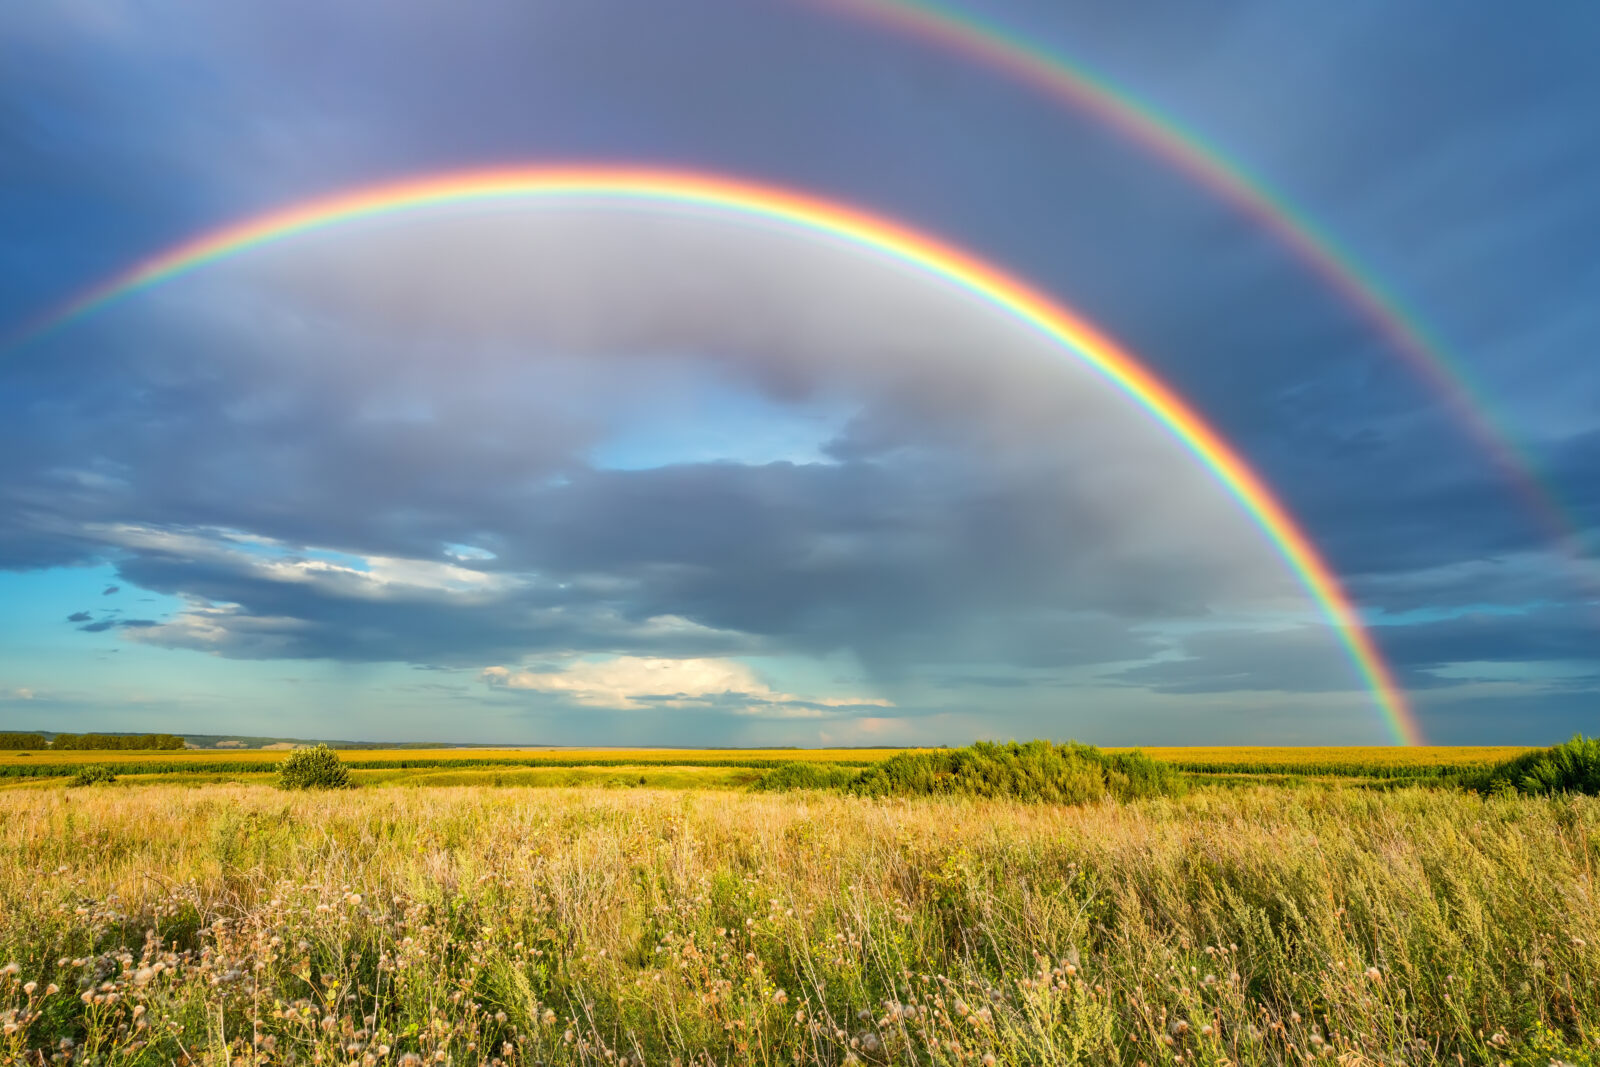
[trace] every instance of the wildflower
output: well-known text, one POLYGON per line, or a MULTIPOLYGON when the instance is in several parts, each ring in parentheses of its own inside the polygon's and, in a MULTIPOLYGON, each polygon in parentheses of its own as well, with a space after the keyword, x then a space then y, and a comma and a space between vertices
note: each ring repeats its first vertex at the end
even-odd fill
POLYGON ((996 1056, 991 1052, 986 1052, 980 1060, 984 1067, 993 1067, 997 1062, 996 1056))
POLYGON ((557 1018, 556 1013, 547 1007, 540 1020, 547 1026, 555 1023, 557 1018))
POLYGON ((26 995, 31 996, 37 988, 37 982, 33 981, 29 981, 23 985, 23 991, 26 995))
POLYGON ((1190 1028, 1190 1024, 1185 1020, 1181 1018, 1176 1018, 1169 1023, 1169 1032, 1174 1035, 1180 1035, 1186 1033, 1190 1028))
POLYGON ((11 977, 20 972, 20 965, 15 962, 11 962, 0 968, 0 976, 11 977))
POLYGON ((1381 982, 1383 977, 1381 971, 1376 967, 1369 967, 1366 972, 1366 977, 1375 982, 1381 982))
POLYGON ((412 1052, 407 1052, 400 1057, 399 1062, 399 1067, 422 1067, 423 1059, 419 1054, 412 1052))
POLYGON ((1200 1034, 1208 1037, 1212 1035, 1214 1031, 1212 1025, 1208 1024, 1205 1024, 1201 1027, 1200 1034))
POLYGON ((60 991, 59 985, 52 983, 45 988, 46 995, 54 995, 60 991))
POLYGON ((1586 943, 1585 940, 1579 937, 1574 937, 1569 940, 1573 947, 1580 948, 1586 947, 1586 943))
POLYGON ((773 999, 776 1004, 783 1005, 788 1002, 788 994, 782 989, 778 989, 773 994, 773 999))

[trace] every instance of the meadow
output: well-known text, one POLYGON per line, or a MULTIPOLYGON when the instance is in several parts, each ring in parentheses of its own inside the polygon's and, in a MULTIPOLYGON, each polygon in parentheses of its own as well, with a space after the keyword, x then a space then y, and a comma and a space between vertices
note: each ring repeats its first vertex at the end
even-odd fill
MULTIPOLYGON (((286 793, 264 780, 208 781, 247 753, 219 752, 206 775, 135 775, 87 789, 57 777, 16 780, 0 798, 0 1061, 81 1064, 976 1064, 1600 1063, 1600 799, 1476 794, 1423 775, 1398 787, 1373 774, 1214 784, 1192 772, 1185 795, 1067 805, 964 797, 857 797, 830 791, 752 792, 760 767, 658 760, 603 767, 367 767, 347 753, 359 789, 286 793)), ((1326 766, 1329 756, 1185 759, 1169 763, 1326 766)), ((1450 764, 1446 753, 1410 766, 1450 764)))
MULTIPOLYGON (((795 749, 530 748, 348 749, 340 757, 357 772, 510 771, 519 769, 598 768, 649 772, 667 768, 735 768, 769 770, 792 762, 823 763, 846 767, 866 767, 903 753, 932 750, 884 748, 795 749)), ((1391 778, 1439 777, 1469 769, 1483 769, 1528 750, 1519 746, 1475 747, 1145 748, 1144 753, 1186 772, 1201 775, 1248 775, 1391 778)), ((105 765, 119 775, 162 775, 174 780, 248 780, 248 775, 270 775, 284 756, 282 751, 215 749, 182 751, 0 751, 0 786, 10 779, 69 777, 85 764, 105 765)), ((409 773, 382 775, 384 781, 415 780, 417 776, 409 773)), ((731 775, 728 780, 743 786, 755 775, 731 775)), ((1108 747, 1110 753, 1131 751, 1108 747)))

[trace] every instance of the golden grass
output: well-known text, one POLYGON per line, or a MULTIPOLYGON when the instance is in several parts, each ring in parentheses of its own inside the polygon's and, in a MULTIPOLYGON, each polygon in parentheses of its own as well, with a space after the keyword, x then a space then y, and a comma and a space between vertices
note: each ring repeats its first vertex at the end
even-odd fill
POLYGON ((1266 1064, 1591 1063, 1600 1057, 1600 801, 1478 797, 1438 789, 1377 793, 1345 788, 1202 790, 1183 799, 1080 807, 632 789, 375 789, 302 795, 243 785, 20 790, 0 793, 0 1061, 91 1064, 676 1064, 1266 1064))

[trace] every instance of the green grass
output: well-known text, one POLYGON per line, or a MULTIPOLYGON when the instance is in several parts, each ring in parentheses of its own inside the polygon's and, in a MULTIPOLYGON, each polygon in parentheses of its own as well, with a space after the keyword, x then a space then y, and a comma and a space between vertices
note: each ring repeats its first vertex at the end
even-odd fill
POLYGON ((1053 803, 1084 803, 1105 798, 1124 799, 1179 795, 1187 789, 1183 775, 1168 764, 1157 762, 1137 751, 1111 754, 1089 745, 1036 740, 1022 744, 1014 742, 1004 745, 982 742, 961 749, 904 753, 861 772, 843 787, 858 796, 969 796, 1053 803))
POLYGON ((1485 773, 1468 777, 1466 781, 1477 788, 1490 792, 1515 792, 1532 795, 1551 795, 1565 793, 1600 795, 1600 739, 1577 736, 1563 744, 1529 752, 1500 764, 1485 773))

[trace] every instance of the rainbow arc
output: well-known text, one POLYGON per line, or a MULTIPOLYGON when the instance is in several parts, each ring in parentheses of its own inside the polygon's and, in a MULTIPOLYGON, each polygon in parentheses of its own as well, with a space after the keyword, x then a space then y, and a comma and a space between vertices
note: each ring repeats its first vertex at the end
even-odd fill
POLYGON ((134 265, 31 324, 7 348, 37 340, 119 300, 215 262, 276 241, 365 219, 443 205, 501 201, 633 202, 704 210, 824 237, 903 264, 979 300, 1033 330, 1088 366, 1143 410, 1195 457, 1263 532, 1332 625, 1396 742, 1418 744, 1423 736, 1403 692, 1337 578, 1304 531, 1242 457, 1164 382, 1092 325, 1028 285, 960 249, 876 215, 788 190, 699 173, 616 167, 537 167, 453 173, 371 187, 304 202, 207 233, 134 265))
POLYGON ((1579 561, 1585 556, 1582 525, 1539 471, 1538 465, 1496 416, 1468 371, 1429 328, 1308 214, 1193 129, 1184 126, 1080 62, 1043 47, 994 22, 935 0, 815 0, 820 6, 879 26, 1005 76, 1097 121, 1197 183, 1267 232, 1373 327, 1433 391, 1565 553, 1579 561))

